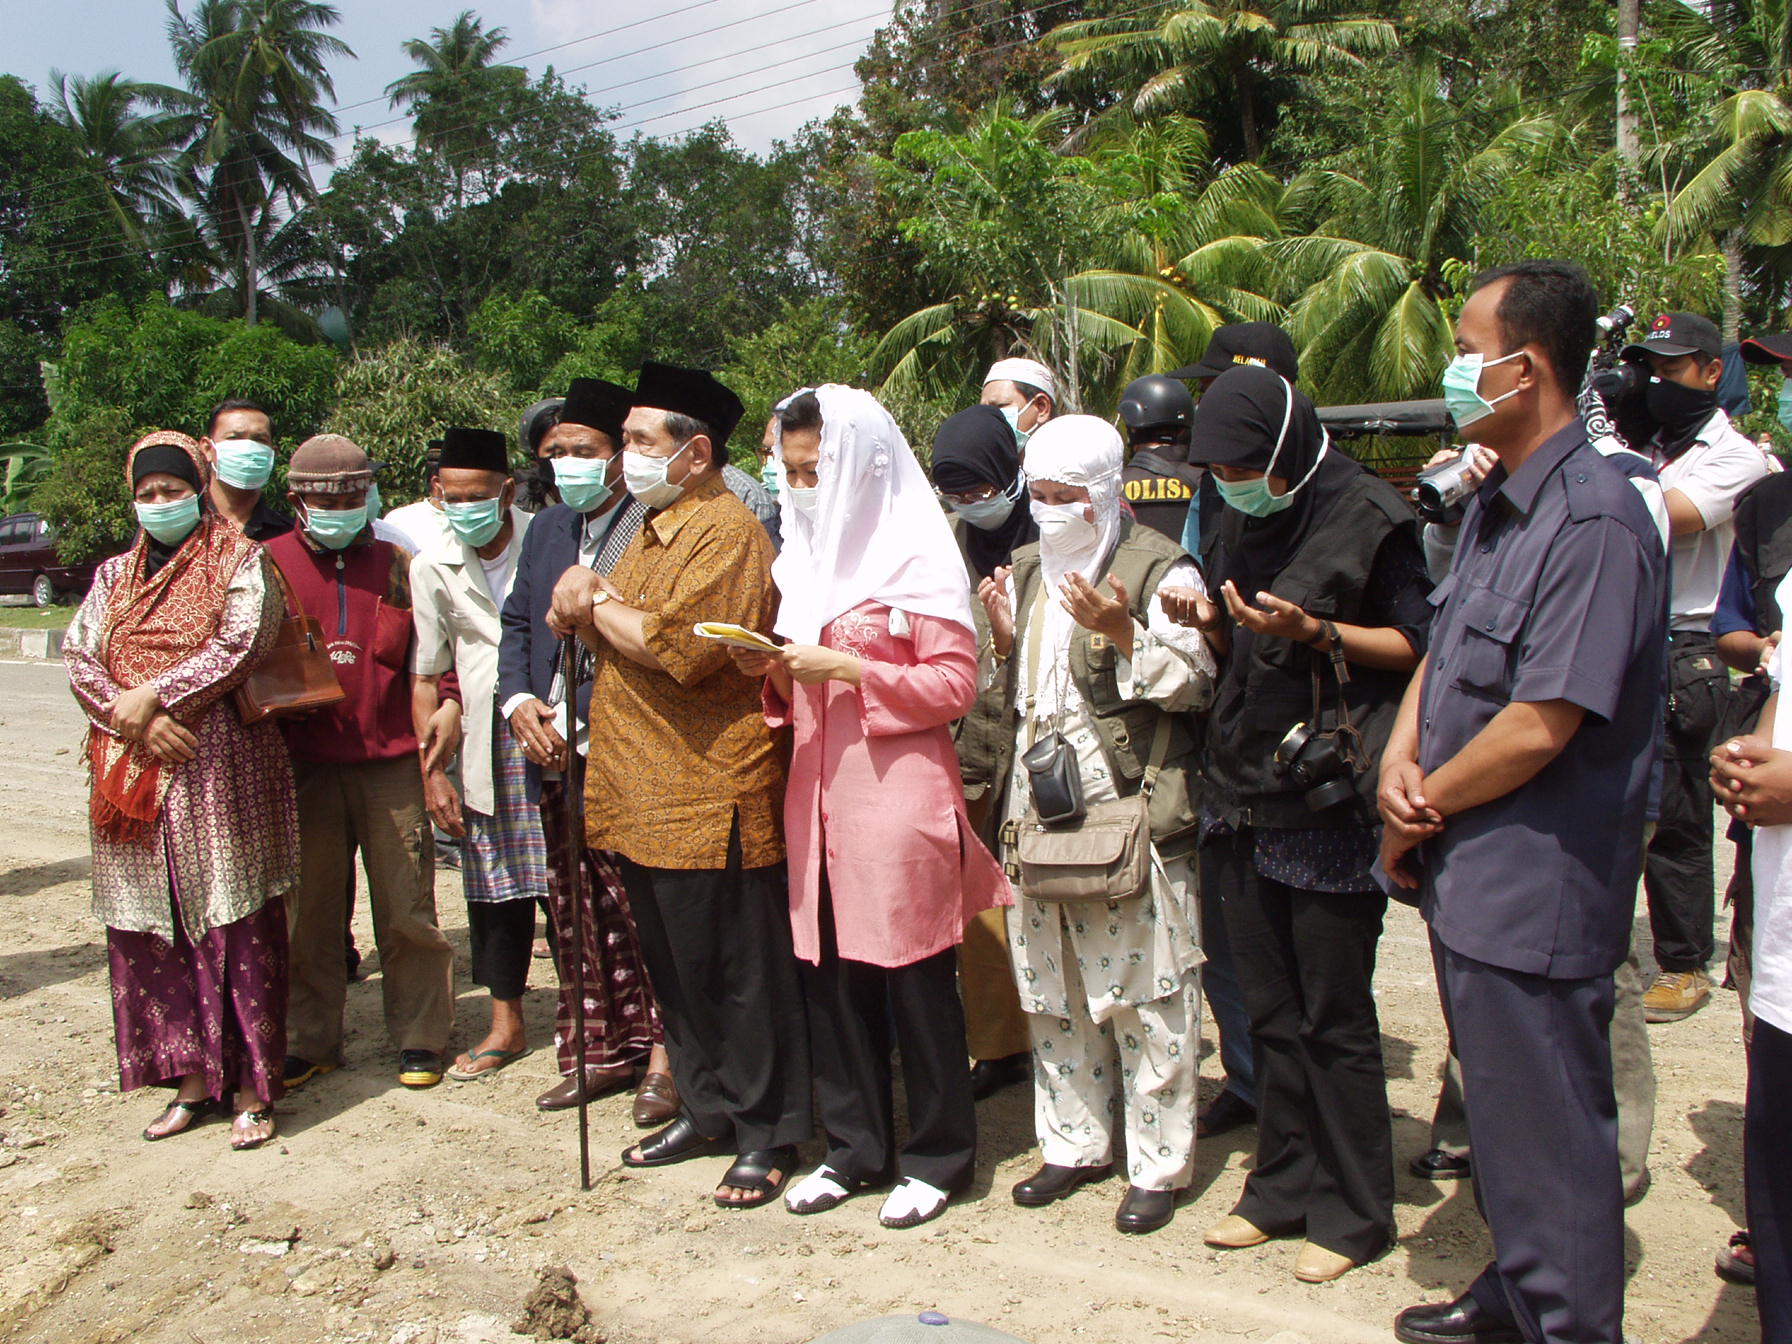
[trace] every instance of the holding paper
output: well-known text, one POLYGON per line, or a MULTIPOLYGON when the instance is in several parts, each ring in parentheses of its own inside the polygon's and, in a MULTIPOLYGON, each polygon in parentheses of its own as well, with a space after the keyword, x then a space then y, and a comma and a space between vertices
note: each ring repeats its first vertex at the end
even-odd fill
POLYGON ((701 622, 693 626, 693 632, 696 636, 720 641, 731 646, 774 654, 779 654, 781 646, 752 630, 729 622, 701 622))

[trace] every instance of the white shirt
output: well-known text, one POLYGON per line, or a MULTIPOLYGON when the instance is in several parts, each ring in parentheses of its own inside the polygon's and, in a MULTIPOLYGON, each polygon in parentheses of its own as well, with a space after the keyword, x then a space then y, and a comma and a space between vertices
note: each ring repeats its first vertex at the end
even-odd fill
MULTIPOLYGON (((1757 1016, 1783 1032, 1792 1032, 1792 825, 1762 826, 1754 831, 1753 872, 1755 887, 1755 917, 1749 1009, 1757 1016)), ((1778 707, 1771 743, 1777 750, 1792 750, 1792 705, 1778 707)), ((1782 691, 1783 647, 1775 647, 1767 668, 1777 697, 1782 691)), ((1776 596, 1781 603, 1792 599, 1792 575, 1780 583, 1776 596)))
POLYGON ((445 513, 426 498, 391 510, 375 523, 376 535, 382 535, 382 529, 401 533, 404 540, 400 541, 416 556, 452 534, 445 513))
POLYGON ((1717 602, 1722 577, 1734 540, 1733 516, 1737 500, 1746 489, 1769 474, 1769 466, 1757 446, 1733 428, 1725 411, 1716 409, 1692 445, 1670 462, 1656 452, 1655 461, 1662 491, 1681 491, 1697 508, 1705 524, 1703 531, 1673 537, 1671 551, 1670 625, 1673 630, 1707 630, 1717 602))

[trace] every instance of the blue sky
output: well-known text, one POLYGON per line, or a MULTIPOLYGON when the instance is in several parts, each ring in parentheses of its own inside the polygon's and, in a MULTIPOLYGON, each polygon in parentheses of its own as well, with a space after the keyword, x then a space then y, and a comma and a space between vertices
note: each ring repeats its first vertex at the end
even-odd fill
MULTIPOLYGON (((340 119, 346 133, 358 126, 386 140, 403 139, 409 128, 390 111, 382 92, 387 83, 412 68, 400 43, 450 23, 461 8, 471 7, 491 26, 504 27, 511 40, 502 57, 538 72, 551 64, 603 106, 619 109, 618 134, 676 135, 718 116, 728 120, 738 141, 758 151, 854 96, 851 63, 890 10, 890 0, 491 0, 474 4, 412 0, 336 0, 343 22, 334 30, 358 55, 334 69, 340 119)), ((166 8, 154 0, 0 0, 0 23, 7 35, 0 67, 45 91, 51 68, 86 74, 114 67, 135 78, 162 81, 174 78, 165 40, 166 8)))

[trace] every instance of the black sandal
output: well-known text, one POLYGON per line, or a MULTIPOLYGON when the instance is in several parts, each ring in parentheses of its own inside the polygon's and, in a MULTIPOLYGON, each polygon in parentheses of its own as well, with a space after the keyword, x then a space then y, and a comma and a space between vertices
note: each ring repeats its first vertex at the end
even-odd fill
POLYGON ((726 1209, 747 1209, 762 1206, 778 1196, 787 1184, 798 1163, 797 1152, 794 1145, 740 1154, 724 1175, 718 1186, 753 1191, 756 1197, 749 1199, 724 1199, 719 1190, 713 1198, 717 1206, 726 1209), (779 1176, 776 1184, 771 1179, 775 1172, 779 1176))
POLYGON ((669 1165, 702 1156, 717 1154, 725 1148, 726 1140, 705 1137, 688 1116, 681 1115, 664 1128, 644 1139, 622 1154, 621 1161, 626 1167, 641 1168, 669 1165))
POLYGON ((166 1118, 170 1112, 179 1111, 186 1119, 178 1128, 155 1133, 147 1126, 142 1132, 142 1138, 149 1143, 173 1137, 185 1132, 201 1120, 214 1113, 217 1103, 209 1098, 201 1098, 194 1101, 175 1100, 169 1104, 157 1119, 166 1118))
POLYGON ((234 1151, 243 1152, 255 1150, 278 1135, 277 1127, 264 1136, 242 1141, 236 1133, 236 1122, 245 1120, 254 1125, 274 1122, 275 1112, 272 1104, 239 1111, 233 1119, 230 1146, 234 1151))

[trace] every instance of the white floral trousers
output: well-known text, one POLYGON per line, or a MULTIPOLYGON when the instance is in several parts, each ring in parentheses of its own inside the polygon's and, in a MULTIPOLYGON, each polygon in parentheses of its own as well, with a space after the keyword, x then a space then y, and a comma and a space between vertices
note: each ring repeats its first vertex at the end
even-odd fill
MULTIPOLYGON (((1035 1121, 1043 1162, 1062 1166, 1095 1166, 1114 1158, 1114 1130, 1123 1116, 1128 1183, 1145 1190, 1174 1190, 1187 1186, 1193 1178, 1200 1021, 1199 971, 1184 972, 1178 990, 1163 998, 1135 1006, 1120 1007, 1099 1024, 1083 1011, 1067 1017, 1028 1013, 1035 1077, 1035 1121)), ((1085 1000, 1080 983, 1069 986, 1070 1003, 1079 1008, 1085 1000)), ((1064 968, 1065 977, 1080 981, 1080 969, 1073 958, 1064 968)))

